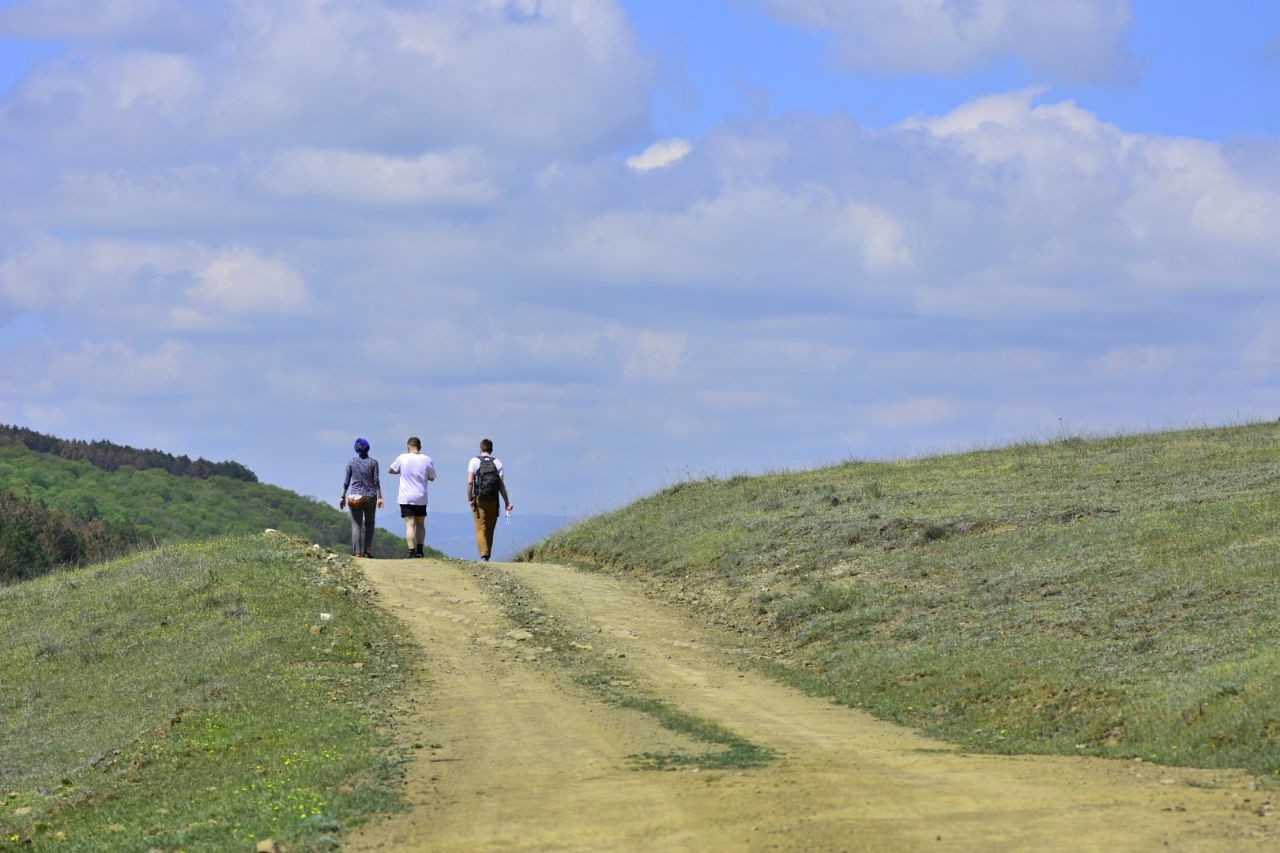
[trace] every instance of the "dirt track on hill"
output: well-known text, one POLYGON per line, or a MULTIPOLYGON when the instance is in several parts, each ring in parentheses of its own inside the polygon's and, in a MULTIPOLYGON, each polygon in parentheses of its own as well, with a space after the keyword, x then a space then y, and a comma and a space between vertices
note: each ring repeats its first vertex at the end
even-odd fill
POLYGON ((411 809, 359 830, 348 840, 354 850, 1156 850, 1273 850, 1280 841, 1267 791, 1253 790, 1244 775, 1091 758, 976 756, 776 683, 755 671, 740 638, 719 632, 651 599, 625 580, 542 563, 477 565, 429 560, 360 561, 387 609, 402 620, 424 648, 423 675, 405 701, 405 732, 419 744, 405 784, 411 809), (768 765, 747 769, 637 769, 636 755, 706 749, 636 710, 623 707, 569 678, 564 655, 512 620, 510 595, 492 581, 506 575, 531 592, 538 618, 554 621, 574 652, 608 663, 616 689, 636 691, 719 725, 777 755, 768 765))

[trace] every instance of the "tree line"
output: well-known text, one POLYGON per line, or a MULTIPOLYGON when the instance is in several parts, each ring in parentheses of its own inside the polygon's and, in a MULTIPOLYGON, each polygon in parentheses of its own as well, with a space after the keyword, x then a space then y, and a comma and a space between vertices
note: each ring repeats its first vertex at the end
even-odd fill
POLYGON ((20 445, 37 452, 48 453, 70 460, 86 461, 102 470, 113 471, 126 466, 142 470, 154 468, 164 470, 172 474, 201 479, 217 476, 248 482, 259 482, 256 474, 244 465, 233 461, 213 462, 201 457, 194 460, 185 455, 177 456, 154 449, 142 450, 101 440, 91 441, 61 439, 23 427, 0 424, 0 445, 20 445))
POLYGON ((136 547, 144 538, 144 532, 130 524, 112 524, 99 517, 80 519, 70 513, 52 508, 39 499, 0 490, 0 585, 43 575, 62 566, 107 559, 124 553, 136 547))

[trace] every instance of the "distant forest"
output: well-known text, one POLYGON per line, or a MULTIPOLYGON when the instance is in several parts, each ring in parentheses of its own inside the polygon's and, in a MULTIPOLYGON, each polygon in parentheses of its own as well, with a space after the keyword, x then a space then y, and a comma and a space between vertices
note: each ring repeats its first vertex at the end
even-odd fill
POLYGON ((98 561, 125 553, 147 540, 142 530, 128 523, 109 523, 102 518, 80 519, 68 512, 51 508, 39 499, 0 490, 0 585, 41 575, 61 565, 98 561))
POLYGON ((141 470, 160 469, 175 475, 203 479, 216 475, 247 482, 259 482, 256 474, 244 465, 234 461, 214 462, 201 458, 194 460, 185 455, 177 456, 157 450, 141 450, 104 441, 65 440, 22 427, 0 424, 0 445, 20 445, 37 452, 53 454, 68 460, 85 461, 99 468, 110 472, 126 466, 141 470))

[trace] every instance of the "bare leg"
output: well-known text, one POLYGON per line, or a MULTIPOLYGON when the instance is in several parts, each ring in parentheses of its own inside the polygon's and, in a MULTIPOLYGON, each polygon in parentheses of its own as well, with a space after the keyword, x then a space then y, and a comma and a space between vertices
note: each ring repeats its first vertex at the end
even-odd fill
POLYGON ((413 550, 416 544, 422 542, 422 535, 419 531, 418 519, 412 515, 405 518, 405 536, 408 549, 413 550))

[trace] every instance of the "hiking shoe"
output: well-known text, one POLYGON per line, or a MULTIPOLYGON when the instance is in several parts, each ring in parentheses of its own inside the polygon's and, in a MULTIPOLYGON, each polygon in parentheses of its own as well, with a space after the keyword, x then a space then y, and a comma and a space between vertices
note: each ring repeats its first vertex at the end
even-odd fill
POLYGON ((486 562, 490 560, 488 555, 482 555, 480 558, 481 560, 486 562))

